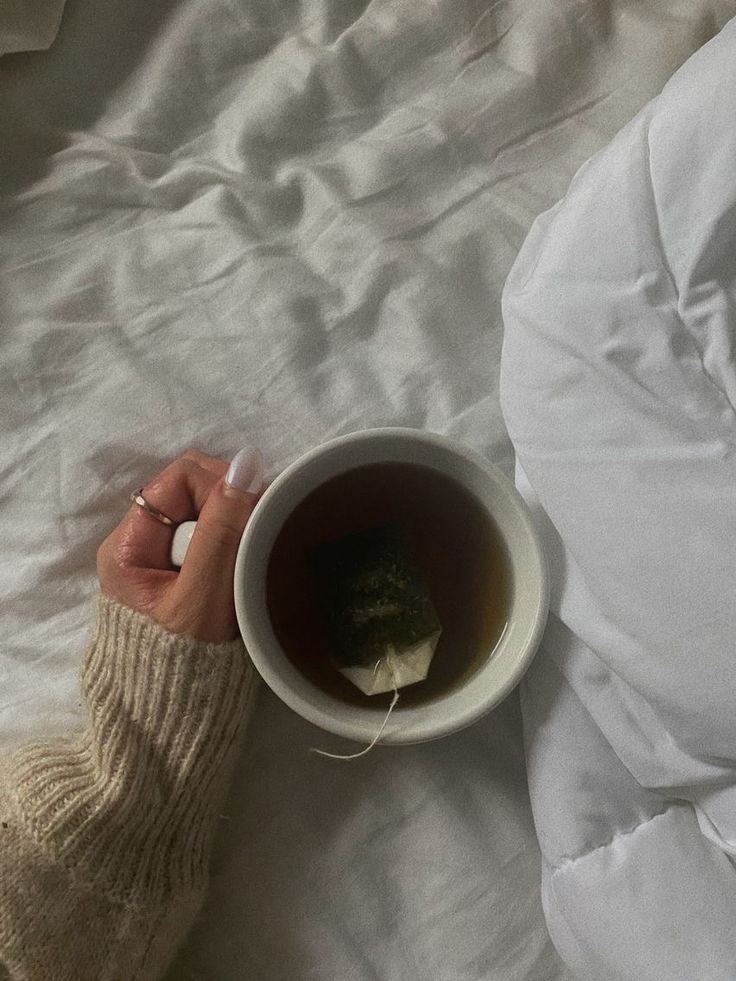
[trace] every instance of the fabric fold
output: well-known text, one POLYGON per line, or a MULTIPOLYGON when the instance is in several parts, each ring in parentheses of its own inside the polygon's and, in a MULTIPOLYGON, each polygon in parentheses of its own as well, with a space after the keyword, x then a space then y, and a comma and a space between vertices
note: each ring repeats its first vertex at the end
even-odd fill
POLYGON ((54 41, 58 33, 66 0, 3 0, 0 10, 0 56, 5 54, 48 49, 54 41))

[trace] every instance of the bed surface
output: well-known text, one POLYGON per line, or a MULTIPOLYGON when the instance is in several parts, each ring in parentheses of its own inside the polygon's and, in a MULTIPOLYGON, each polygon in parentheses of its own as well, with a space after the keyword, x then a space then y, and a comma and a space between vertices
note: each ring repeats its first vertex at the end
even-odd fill
MULTIPOLYGON (((77 669, 92 607, 95 549, 127 507, 127 494, 190 445, 226 457, 248 442, 263 447, 271 477, 302 452, 330 437, 369 426, 408 425, 447 434, 482 452, 513 476, 514 460, 498 401, 502 285, 533 219, 563 195, 576 169, 658 92, 677 67, 736 13, 734 2, 393 2, 204 0, 159 3, 68 0, 57 39, 48 51, 0 57, 0 344, 1 495, 0 739, 4 743, 81 724, 77 669)), ((223 819, 208 905, 171 971, 171 979, 290 981, 572 981, 549 941, 539 898, 540 859, 529 806, 517 696, 467 731, 423 747, 378 750, 352 763, 316 758, 310 746, 349 752, 350 745, 313 729, 262 688, 223 819)))
POLYGON ((731 981, 736 975, 734 915, 736 908, 736 740, 733 674, 736 456, 735 181, 736 17, 677 72, 661 92, 576 175, 563 201, 537 219, 507 279, 503 292, 504 338, 500 379, 501 405, 517 457, 517 484, 535 512, 552 574, 550 613, 543 644, 520 688, 530 798, 543 858, 543 903, 552 939, 580 977, 601 980, 731 981))

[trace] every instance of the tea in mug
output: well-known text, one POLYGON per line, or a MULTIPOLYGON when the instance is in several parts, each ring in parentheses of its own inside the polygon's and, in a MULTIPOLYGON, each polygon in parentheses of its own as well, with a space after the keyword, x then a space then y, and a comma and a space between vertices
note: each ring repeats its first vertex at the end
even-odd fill
POLYGON ((493 519, 470 491, 450 477, 430 467, 408 463, 381 463, 362 466, 331 478, 304 498, 287 518, 277 536, 269 559, 266 584, 268 608, 274 633, 287 657, 308 680, 329 694, 351 704, 380 707, 389 703, 390 695, 365 695, 339 670, 313 557, 326 547, 350 536, 379 535, 388 528, 398 531, 427 590, 441 630, 425 679, 401 688, 401 705, 423 704, 461 685, 491 654, 502 635, 508 619, 512 591, 511 564, 503 539, 493 519))

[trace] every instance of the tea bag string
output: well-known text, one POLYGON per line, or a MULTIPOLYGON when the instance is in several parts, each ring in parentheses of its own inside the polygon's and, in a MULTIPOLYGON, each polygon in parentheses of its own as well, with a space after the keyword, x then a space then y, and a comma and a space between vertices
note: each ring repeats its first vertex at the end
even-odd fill
POLYGON ((381 725, 377 733, 370 744, 363 750, 353 754, 341 755, 343 754, 335 754, 312 747, 309 751, 328 758, 340 760, 351 760, 359 758, 370 752, 378 743, 384 731, 392 713, 399 699, 399 693, 393 669, 389 660, 388 665, 391 675, 391 679, 393 683, 393 696, 389 707, 381 725))

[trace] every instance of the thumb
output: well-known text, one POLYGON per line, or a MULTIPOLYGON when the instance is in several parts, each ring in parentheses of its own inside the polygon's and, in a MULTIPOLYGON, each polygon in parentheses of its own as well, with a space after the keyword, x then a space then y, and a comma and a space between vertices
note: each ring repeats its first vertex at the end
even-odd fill
POLYGON ((263 486, 263 458, 258 450, 246 446, 235 455, 225 476, 217 481, 211 489, 201 510, 177 580, 177 592, 180 598, 188 598, 198 609, 206 608, 213 621, 222 617, 234 619, 232 591, 235 562, 242 534, 263 486))

